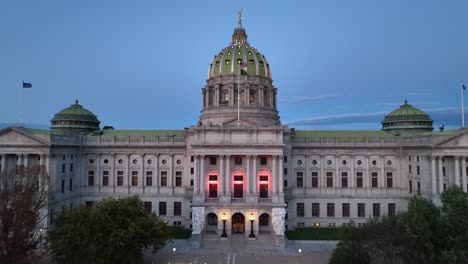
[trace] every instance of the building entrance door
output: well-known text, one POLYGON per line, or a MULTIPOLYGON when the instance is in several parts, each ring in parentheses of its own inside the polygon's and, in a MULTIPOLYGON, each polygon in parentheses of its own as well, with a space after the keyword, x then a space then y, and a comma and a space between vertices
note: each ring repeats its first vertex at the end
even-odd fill
POLYGON ((232 217, 232 230, 233 234, 240 234, 244 233, 245 229, 245 218, 243 214, 239 213, 235 213, 232 217))

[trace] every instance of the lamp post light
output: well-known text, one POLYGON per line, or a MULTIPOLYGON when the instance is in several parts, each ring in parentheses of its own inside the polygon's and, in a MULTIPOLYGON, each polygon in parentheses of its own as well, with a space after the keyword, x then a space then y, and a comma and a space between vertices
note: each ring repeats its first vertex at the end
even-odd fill
POLYGON ((251 221, 251 232, 249 236, 249 238, 255 238, 255 235, 253 231, 253 223, 255 219, 254 215, 253 214, 252 212, 249 218, 250 223, 251 221))
POLYGON ((225 213, 223 213, 223 217, 222 215, 221 219, 223 222, 223 232, 221 236, 223 238, 227 238, 226 230, 225 226, 226 228, 226 225, 227 217, 225 213))

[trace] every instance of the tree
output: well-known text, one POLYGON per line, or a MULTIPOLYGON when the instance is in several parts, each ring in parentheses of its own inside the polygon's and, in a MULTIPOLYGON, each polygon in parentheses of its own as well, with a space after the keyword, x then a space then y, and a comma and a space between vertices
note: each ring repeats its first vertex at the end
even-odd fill
POLYGON ((49 234, 51 253, 59 263, 137 263, 142 261, 142 249, 152 248, 153 253, 164 246, 169 238, 169 230, 166 224, 153 213, 149 214, 145 213, 143 203, 138 197, 115 199, 107 198, 90 207, 82 206, 63 212, 58 218, 55 224, 55 229, 49 234))
POLYGON ((42 231, 40 226, 46 215, 45 207, 48 201, 48 176, 43 166, 31 166, 29 167, 19 166, 0 174, 0 263, 29 263, 34 261, 32 253, 42 239, 42 231))
POLYGON ((348 227, 347 234, 334 251, 329 263, 335 264, 350 263, 409 263, 413 264, 424 263, 443 263, 447 264, 468 263, 468 214, 468 194, 458 187, 450 187, 441 195, 442 207, 437 207, 430 201, 420 197, 411 198, 406 212, 402 212, 394 216, 385 216, 379 219, 372 219, 362 228, 348 227))

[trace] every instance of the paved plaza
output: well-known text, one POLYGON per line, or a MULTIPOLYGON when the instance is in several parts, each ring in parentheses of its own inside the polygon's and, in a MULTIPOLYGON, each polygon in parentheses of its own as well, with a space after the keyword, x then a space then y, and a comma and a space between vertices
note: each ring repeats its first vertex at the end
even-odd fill
POLYGON ((272 264, 279 263, 283 264, 288 263, 310 263, 323 264, 328 263, 332 251, 336 245, 336 241, 287 241, 285 248, 281 248, 271 247, 272 241, 263 240, 249 240, 234 239, 225 241, 217 240, 203 240, 200 248, 191 248, 191 240, 176 240, 169 243, 154 256, 149 252, 145 253, 144 263, 153 264, 229 264, 238 264, 259 263, 272 264))

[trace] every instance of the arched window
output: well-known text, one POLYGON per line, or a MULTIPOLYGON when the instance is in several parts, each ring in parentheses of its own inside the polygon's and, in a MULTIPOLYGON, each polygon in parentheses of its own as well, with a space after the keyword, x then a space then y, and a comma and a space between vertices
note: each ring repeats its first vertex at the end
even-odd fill
POLYGON ((259 218, 259 225, 262 226, 269 226, 269 215, 265 213, 263 214, 261 214, 259 218))

